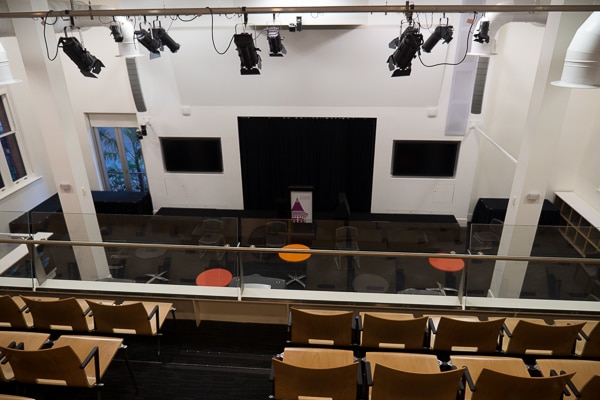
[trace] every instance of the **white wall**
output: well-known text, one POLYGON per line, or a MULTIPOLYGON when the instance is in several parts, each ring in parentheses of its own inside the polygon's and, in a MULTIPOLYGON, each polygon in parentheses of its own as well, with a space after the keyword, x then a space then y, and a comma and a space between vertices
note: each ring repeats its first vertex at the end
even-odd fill
MULTIPOLYGON (((240 209, 243 205, 237 124, 237 116, 377 117, 372 212, 449 213, 466 222, 475 199, 482 197, 508 197, 515 166, 473 130, 464 137, 444 137, 448 95, 453 67, 425 68, 415 60, 411 77, 391 78, 385 61, 393 51, 386 46, 399 32, 400 15, 368 16, 370 24, 354 28, 308 29, 293 33, 283 31, 288 54, 282 58, 269 58, 264 33, 257 41, 262 50, 263 67, 261 76, 240 76, 238 57, 233 44, 227 55, 218 55, 212 47, 209 17, 204 16, 191 23, 174 21, 169 34, 182 45, 178 54, 164 53, 160 59, 150 60, 146 57, 137 60, 148 112, 137 116, 141 122, 148 122, 148 135, 142 142, 154 207, 202 207, 240 209), (394 139, 454 139, 463 140, 456 179, 405 179, 390 177, 391 146, 394 139), (223 174, 168 174, 164 172, 158 140, 161 136, 222 136, 225 169, 223 174), (190 108, 191 116, 182 115, 183 106, 190 108), (435 110, 435 118, 427 115, 435 110)), ((513 155, 517 157, 544 28, 515 22, 502 28, 498 36, 499 54, 492 64, 487 88, 483 129, 513 155)), ((84 119, 84 113, 135 113, 123 59, 115 57, 117 47, 104 26, 83 31, 86 47, 106 64, 97 80, 82 77, 72 63, 61 54, 77 123, 80 128, 82 148, 92 189, 99 188, 89 131, 84 119)), ((553 175, 552 189, 584 191, 593 200, 599 183, 594 172, 599 170, 597 133, 599 121, 591 105, 598 104, 597 92, 573 94, 561 150, 556 165, 565 167, 553 175), (568 139, 577 126, 578 146, 568 139)), ((215 42, 219 50, 224 50, 239 19, 215 16, 215 42)), ((429 64, 454 58, 455 42, 445 45, 439 44, 432 53, 422 55, 429 64)), ((24 105, 17 110, 21 122, 29 119, 24 105)), ((31 127, 26 130, 33 137, 41 133, 39 128, 31 127)), ((171 7, 183 4, 172 1, 164 6, 171 7)), ((122 1, 124 7, 132 5, 122 1)))

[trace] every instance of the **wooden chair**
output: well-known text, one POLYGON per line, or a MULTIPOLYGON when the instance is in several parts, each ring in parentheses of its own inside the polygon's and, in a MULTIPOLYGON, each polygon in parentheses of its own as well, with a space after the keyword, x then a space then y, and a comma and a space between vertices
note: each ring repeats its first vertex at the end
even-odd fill
POLYGON ((21 298, 17 296, 14 297, 9 295, 2 295, 0 298, 0 327, 6 327, 16 329, 29 329, 33 327, 33 320, 30 314, 24 311, 28 308, 27 307, 21 298))
POLYGON ((103 376, 116 353, 121 347, 123 339, 91 336, 61 336, 51 348, 38 350, 19 350, 0 346, 0 351, 4 353, 14 372, 15 381, 20 383, 68 386, 91 388, 99 385, 103 376))
POLYGON ((444 372, 430 373, 421 373, 398 370, 381 365, 376 365, 374 375, 370 400, 456 400, 459 393, 459 385, 464 373, 463 369, 452 370, 444 372))
POLYGON ((93 320, 90 314, 87 305, 84 301, 73 298, 57 299, 32 298, 23 296, 22 298, 26 305, 33 319, 33 324, 36 329, 49 330, 68 330, 78 332, 91 332, 94 328, 93 320))
MULTIPOLYGON (((494 371, 525 378, 531 377, 527 366, 521 358, 513 357, 502 357, 491 355, 487 356, 477 355, 452 355, 450 358, 451 365, 457 368, 467 368, 469 373, 468 375, 473 382, 477 381, 481 373, 485 369, 489 369, 494 371)), ((465 400, 470 400, 473 394, 471 390, 472 386, 466 385, 464 395, 465 400)))
POLYGON ((273 359, 273 375, 275 399, 300 399, 306 397, 331 398, 337 400, 355 400, 357 396, 359 377, 359 364, 355 359, 351 350, 312 348, 285 348, 281 359, 273 359))
POLYGON ((550 325, 523 320, 519 320, 516 324, 512 332, 507 332, 508 339, 505 350, 507 354, 521 355, 532 354, 558 356, 569 356, 574 354, 576 340, 581 328, 586 324, 584 323, 569 325, 550 325))
POLYGON ((314 310, 304 310, 295 308, 291 308, 289 325, 290 333, 290 342, 294 344, 326 345, 331 346, 351 346, 355 340, 353 340, 355 325, 355 319, 352 311, 314 310))
POLYGON ((499 340, 504 322, 504 318, 497 319, 486 321, 474 321, 449 318, 442 316, 439 320, 437 327, 431 326, 432 336, 433 350, 446 352, 455 351, 472 351, 480 353, 493 353, 497 351, 499 346, 499 340))
POLYGON ((590 359, 600 359, 600 321, 566 320, 556 320, 555 325, 569 325, 578 324, 583 322, 585 324, 580 332, 580 336, 582 340, 577 340, 575 354, 583 358, 590 359))
POLYGON ((473 391, 472 400, 529 400, 533 399, 558 400, 562 398, 563 391, 573 374, 560 375, 549 377, 520 377, 502 373, 485 368, 483 369, 472 390, 473 391))
POLYGON ((170 311, 175 319, 175 310, 172 303, 152 302, 140 302, 128 301, 121 304, 106 304, 90 300, 86 300, 92 312, 95 331, 100 333, 117 334, 123 334, 153 336, 157 337, 158 354, 160 357, 160 344, 161 328, 170 311))
POLYGON ((366 312, 361 314, 362 324, 361 346, 367 348, 388 348, 410 350, 421 350, 429 347, 426 335, 428 317, 415 317, 411 314, 379 313, 374 313, 366 312))
POLYGON ((536 362, 543 376, 551 376, 555 374, 576 373, 567 385, 571 392, 573 392, 574 396, 580 399, 597 399, 600 393, 600 361, 572 359, 542 359, 536 362))
MULTIPOLYGON (((25 350, 38 350, 48 342, 51 334, 34 332, 10 331, 0 331, 0 347, 8 347, 17 348, 25 350)), ((9 363, 4 363, 4 356, 0 355, 0 380, 7 382, 14 380, 14 374, 9 363)))

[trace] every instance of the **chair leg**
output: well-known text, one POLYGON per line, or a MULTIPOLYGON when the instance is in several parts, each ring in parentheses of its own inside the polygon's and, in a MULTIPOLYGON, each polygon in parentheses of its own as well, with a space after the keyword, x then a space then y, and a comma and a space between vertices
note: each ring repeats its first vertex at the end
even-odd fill
POLYGON ((134 386, 136 397, 139 393, 137 383, 130 365, 128 356, 127 351, 127 347, 126 345, 122 345, 121 349, 122 349, 127 368, 129 372, 132 382, 134 386))

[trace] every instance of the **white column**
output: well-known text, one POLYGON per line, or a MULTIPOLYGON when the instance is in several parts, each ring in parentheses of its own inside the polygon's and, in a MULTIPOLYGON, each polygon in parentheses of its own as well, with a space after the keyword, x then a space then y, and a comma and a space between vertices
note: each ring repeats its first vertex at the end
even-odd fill
MULTIPOLYGON (((71 240, 80 241, 102 241, 89 184, 84 166, 77 130, 73 118, 71 104, 60 57, 51 62, 47 56, 43 32, 43 26, 40 22, 29 19, 13 19, 13 24, 33 96, 29 112, 35 113, 42 128, 42 137, 48 156, 55 182, 58 186, 57 190, 71 240)), ((95 280, 108 277, 109 271, 104 249, 100 247, 78 246, 74 251, 82 280, 95 280)), ((14 12, 19 11, 48 10, 47 0, 8 0, 9 11, 14 12)), ((51 54, 55 51, 57 38, 51 26, 46 26, 46 36, 51 54)), ((91 79, 81 76, 74 76, 73 79, 91 79)))
MULTIPOLYGON (((561 134, 565 115, 570 95, 570 90, 551 86, 550 82, 560 78, 566 50, 575 32, 587 16, 579 13, 551 13, 548 18, 535 80, 522 142, 512 186, 499 249, 498 255, 525 256, 530 255, 542 206, 550 177, 553 161, 552 157, 561 134), (539 195, 539 199, 531 200, 527 195, 539 195)), ((497 261, 490 288, 490 295, 496 297, 519 298, 528 265, 528 262, 497 261)), ((523 38, 523 45, 527 46, 527 38, 523 38)))

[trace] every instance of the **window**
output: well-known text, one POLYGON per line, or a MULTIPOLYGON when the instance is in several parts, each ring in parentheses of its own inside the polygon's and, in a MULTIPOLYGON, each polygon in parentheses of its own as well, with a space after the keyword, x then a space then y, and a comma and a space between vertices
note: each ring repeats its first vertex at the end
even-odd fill
POLYGON ((148 192, 148 184, 140 140, 137 135, 137 126, 126 126, 135 124, 135 115, 132 121, 125 121, 117 115, 112 122, 108 116, 97 117, 89 116, 94 132, 94 136, 98 158, 102 171, 103 185, 105 190, 118 191, 148 192))
POLYGON ((0 93, 0 144, 4 157, 0 157, 0 189, 4 189, 9 187, 27 177, 27 171, 26 164, 22 156, 15 127, 10 110, 6 93, 0 93))

